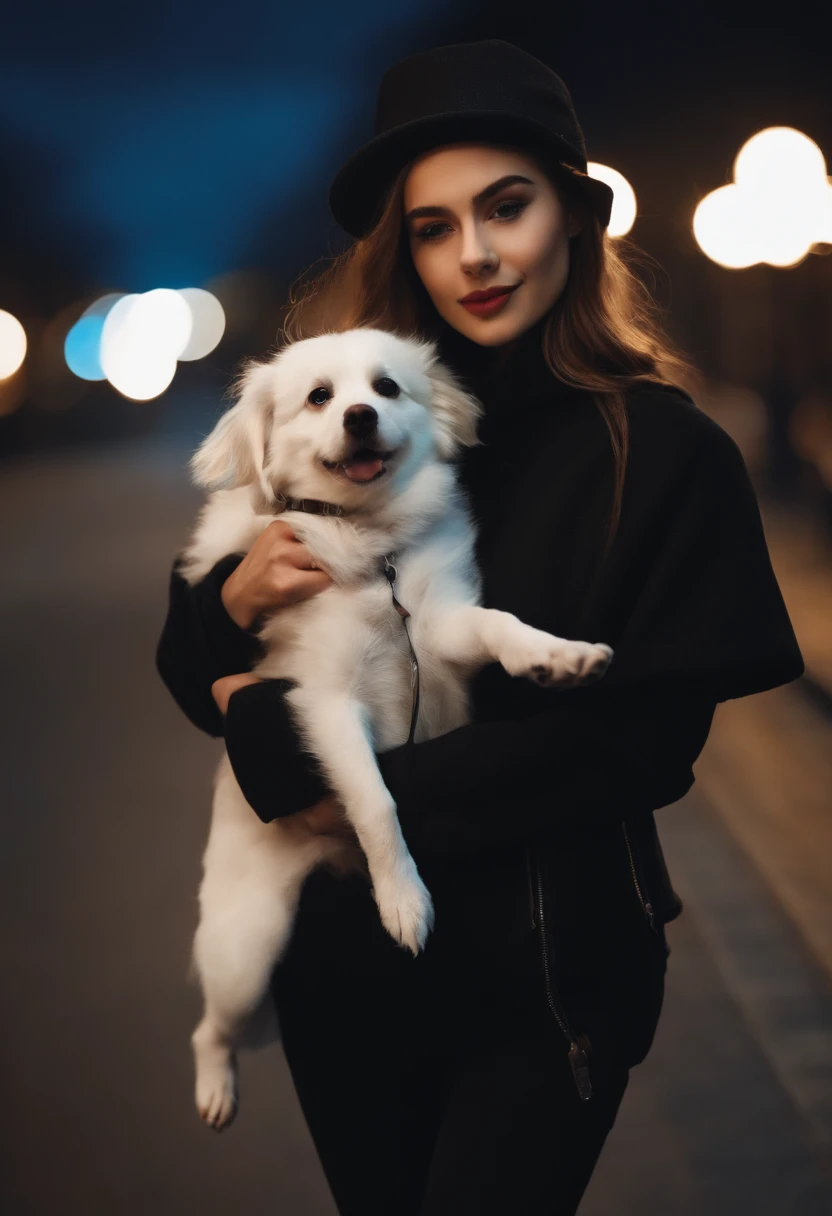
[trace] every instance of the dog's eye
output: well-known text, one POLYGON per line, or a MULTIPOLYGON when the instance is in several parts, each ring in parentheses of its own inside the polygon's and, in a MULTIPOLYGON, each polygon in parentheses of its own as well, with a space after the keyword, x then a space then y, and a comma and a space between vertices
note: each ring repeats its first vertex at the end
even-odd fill
POLYGON ((373 387, 378 394, 384 397, 397 397, 400 391, 399 387, 394 380, 388 377, 382 377, 375 382, 373 387))
POLYGON ((318 406, 324 405, 330 398, 330 394, 328 390, 322 387, 320 387, 313 390, 308 397, 308 403, 318 406))

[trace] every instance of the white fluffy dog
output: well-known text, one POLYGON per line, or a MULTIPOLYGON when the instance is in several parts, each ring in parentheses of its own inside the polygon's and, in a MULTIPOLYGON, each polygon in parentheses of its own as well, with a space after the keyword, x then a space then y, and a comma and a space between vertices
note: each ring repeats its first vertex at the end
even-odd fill
MULTIPOLYGON (((431 342, 366 327, 297 341, 243 372, 239 401, 224 415, 190 461, 195 482, 211 491, 185 555, 184 576, 194 584, 225 554, 247 550, 278 513, 286 511, 293 530, 334 582, 326 590, 267 617, 258 634, 268 653, 254 670, 263 678, 290 677, 298 686, 286 695, 303 738, 342 802, 360 844, 382 922, 395 941, 416 953, 424 944, 433 920, 432 902, 402 836, 393 799, 379 773, 374 754, 408 741, 413 701, 411 642, 418 664, 419 713, 413 737, 417 743, 453 729, 468 721, 467 677, 494 660, 509 673, 552 687, 601 677, 613 654, 608 646, 558 638, 524 624, 512 614, 479 606, 480 580, 475 566, 473 525, 450 460, 462 445, 474 445, 480 406, 441 363, 431 342), (410 614, 406 627, 395 600, 410 614), (332 514, 311 513, 329 503, 332 514)), ((236 1048, 268 1042, 268 981, 290 932, 302 882, 311 869, 349 849, 346 840, 300 832, 281 818, 265 825, 245 802, 225 754, 217 770, 193 958, 205 999, 205 1015, 194 1033, 197 1108, 208 1125, 223 1128, 236 1112, 236 1048)))

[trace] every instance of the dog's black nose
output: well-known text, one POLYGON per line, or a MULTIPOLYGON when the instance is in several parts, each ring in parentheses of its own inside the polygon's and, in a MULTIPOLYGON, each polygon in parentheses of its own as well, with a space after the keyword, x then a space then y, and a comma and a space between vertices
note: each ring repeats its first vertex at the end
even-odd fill
POLYGON ((378 422, 378 414, 374 408, 365 404, 356 404, 349 407, 344 411, 343 425, 348 432, 357 438, 367 438, 376 430, 378 422))

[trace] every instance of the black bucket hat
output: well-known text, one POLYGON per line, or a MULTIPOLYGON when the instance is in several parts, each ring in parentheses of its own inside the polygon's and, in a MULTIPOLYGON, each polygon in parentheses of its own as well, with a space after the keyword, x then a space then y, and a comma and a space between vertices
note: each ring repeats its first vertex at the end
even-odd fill
POLYGON ((547 150, 579 186, 604 229, 608 226, 614 192, 605 182, 587 176, 587 159, 584 139, 568 89, 560 77, 534 56, 506 41, 493 39, 442 46, 411 55, 390 66, 382 78, 377 99, 374 137, 351 156, 338 171, 329 190, 330 211, 338 224, 354 237, 366 236, 379 217, 388 191, 400 169, 418 155, 448 143, 479 140, 547 150))

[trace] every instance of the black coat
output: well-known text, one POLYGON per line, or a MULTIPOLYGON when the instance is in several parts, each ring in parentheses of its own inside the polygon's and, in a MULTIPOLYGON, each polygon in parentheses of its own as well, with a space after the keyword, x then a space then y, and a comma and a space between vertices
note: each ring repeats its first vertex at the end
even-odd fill
MULTIPOLYGON (((774 688, 803 674, 802 658, 770 562, 754 491, 736 443, 678 387, 651 384, 627 394, 630 456, 618 534, 606 562, 599 561, 612 492, 613 458, 607 427, 589 394, 565 388, 547 370, 534 336, 528 336, 498 370, 493 354, 465 373, 486 406, 478 447, 465 451, 459 469, 478 524, 477 554, 484 584, 483 602, 560 636, 610 644, 616 655, 603 679, 585 688, 544 690, 491 664, 472 683, 473 722, 441 737, 380 755, 380 770, 395 800, 404 836, 434 898, 437 923, 421 961, 412 959, 381 932, 365 883, 319 873, 306 884, 285 968, 316 968, 321 975, 398 974, 428 966, 449 985, 542 964, 530 931, 550 927, 550 987, 571 1041, 574 1027, 613 1037, 627 1019, 633 971, 651 951, 662 974, 667 949, 663 925, 682 911, 665 866, 652 813, 687 793, 718 702, 774 688)), ((211 683, 222 675, 251 669, 260 651, 256 637, 234 625, 221 603, 220 588, 243 555, 223 558, 195 589, 172 570, 169 611, 157 652, 157 670, 194 725, 224 740, 241 789, 264 822, 311 805, 328 790, 313 761, 301 752, 279 680, 245 687, 232 695, 224 721, 212 700, 211 683)), ((650 1035, 625 1037, 627 1058, 634 1064, 647 1050, 650 1035)))

